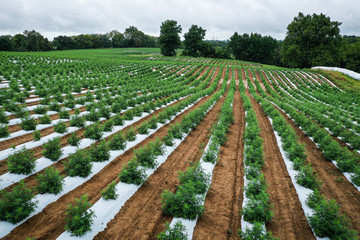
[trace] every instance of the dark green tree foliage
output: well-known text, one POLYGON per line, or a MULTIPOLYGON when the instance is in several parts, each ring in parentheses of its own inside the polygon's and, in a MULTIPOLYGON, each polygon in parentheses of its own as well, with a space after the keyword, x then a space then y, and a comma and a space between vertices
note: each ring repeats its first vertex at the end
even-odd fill
POLYGON ((75 49, 76 45, 74 38, 66 36, 57 36, 59 37, 55 37, 52 43, 53 47, 58 50, 64 50, 75 49))
POLYGON ((231 54, 238 60, 258 62, 267 64, 271 64, 277 61, 278 55, 277 55, 279 44, 277 40, 269 36, 263 36, 260 34, 255 33, 239 35, 236 31, 231 38, 228 44, 228 48, 231 54))
POLYGON ((165 56, 172 56, 176 55, 176 53, 175 49, 179 48, 181 46, 181 42, 179 34, 181 33, 182 29, 180 25, 177 25, 177 22, 173 20, 165 20, 167 21, 163 22, 160 28, 160 36, 158 40, 160 45, 161 53, 165 56))
POLYGON ((206 30, 196 25, 192 25, 187 33, 184 34, 184 48, 183 55, 188 56, 194 57, 198 57, 202 55, 203 46, 204 46, 203 40, 205 36, 206 30))
POLYGON ((339 26, 342 24, 336 21, 331 21, 329 17, 321 13, 320 15, 315 14, 311 15, 305 15, 300 12, 288 26, 287 29, 287 34, 281 50, 282 63, 289 67, 293 67, 304 68, 318 65, 333 66, 338 66, 340 62, 339 53, 341 39, 339 26))
POLYGON ((33 211, 36 205, 36 202, 32 201, 34 195, 32 192, 32 190, 26 187, 24 182, 20 180, 20 183, 11 191, 0 191, 0 220, 8 222, 15 224, 21 221, 30 215, 33 211))
POLYGON ((65 230, 67 230, 72 233, 70 234, 73 236, 81 236, 85 234, 86 232, 91 230, 91 224, 93 223, 93 219, 95 216, 93 211, 88 210, 91 206, 87 199, 87 195, 83 195, 80 199, 76 199, 74 205, 70 204, 69 203, 68 208, 66 212, 66 223, 65 230))
POLYGON ((344 67, 351 70, 359 73, 360 71, 360 41, 358 42, 357 42, 349 44, 345 44, 342 49, 342 67, 344 67))
POLYGON ((12 51, 13 49, 13 45, 12 36, 8 35, 1 35, 0 38, 0 51, 12 51))

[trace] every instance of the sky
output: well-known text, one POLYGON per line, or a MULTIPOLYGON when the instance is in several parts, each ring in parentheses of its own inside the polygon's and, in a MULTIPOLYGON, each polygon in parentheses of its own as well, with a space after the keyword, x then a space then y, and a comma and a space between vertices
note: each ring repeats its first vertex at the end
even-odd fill
POLYGON ((161 23, 166 20, 176 20, 183 30, 181 35, 187 32, 191 25, 197 25, 207 30, 205 40, 228 40, 236 31, 240 34, 247 33, 259 33, 263 35, 269 35, 279 40, 285 39, 287 25, 301 12, 305 14, 322 13, 330 17, 332 21, 342 22, 340 29, 340 35, 353 35, 360 36, 360 0, 354 0, 125 0, 0 0, 0 35, 13 35, 28 30, 34 30, 51 40, 56 36, 63 35, 67 36, 96 33, 104 34, 113 30, 124 32, 127 27, 134 26, 148 35, 159 36, 161 23))

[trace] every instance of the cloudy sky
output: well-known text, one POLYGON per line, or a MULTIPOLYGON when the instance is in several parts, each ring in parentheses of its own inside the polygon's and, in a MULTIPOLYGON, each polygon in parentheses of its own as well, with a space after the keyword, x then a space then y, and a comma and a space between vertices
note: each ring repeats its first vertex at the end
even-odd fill
POLYGON ((58 35, 71 35, 97 33, 105 33, 115 29, 122 32, 129 26, 135 26, 140 30, 149 35, 158 36, 161 23, 168 19, 175 20, 183 27, 183 35, 193 23, 207 29, 206 39, 213 39, 224 40, 229 38, 234 32, 243 33, 257 32, 263 35, 269 35, 278 39, 283 39, 286 34, 286 27, 300 11, 306 14, 323 13, 330 17, 332 21, 342 22, 340 29, 342 35, 355 35, 360 36, 360 5, 359 0, 125 0, 0 0, 1 13, 0 18, 0 35, 21 33, 25 30, 35 30, 51 40, 58 35))

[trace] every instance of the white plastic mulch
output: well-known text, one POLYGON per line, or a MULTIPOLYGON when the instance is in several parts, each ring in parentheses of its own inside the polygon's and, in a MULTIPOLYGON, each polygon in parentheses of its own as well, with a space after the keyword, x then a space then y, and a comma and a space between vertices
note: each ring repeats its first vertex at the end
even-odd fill
POLYGON ((327 67, 321 66, 317 66, 312 68, 313 69, 318 69, 330 71, 335 71, 340 72, 348 76, 357 80, 360 80, 360 73, 355 72, 347 69, 335 67, 327 67))

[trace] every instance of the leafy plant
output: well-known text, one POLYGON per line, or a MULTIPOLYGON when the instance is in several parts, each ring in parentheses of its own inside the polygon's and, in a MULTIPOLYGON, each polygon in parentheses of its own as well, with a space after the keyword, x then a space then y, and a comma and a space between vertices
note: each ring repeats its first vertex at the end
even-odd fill
POLYGON ((47 107, 46 106, 42 106, 41 105, 37 106, 34 110, 34 113, 39 114, 45 114, 47 111, 47 107))
POLYGON ((66 213, 66 220, 65 218, 66 223, 65 230, 71 232, 71 236, 75 236, 78 237, 83 235, 87 232, 91 230, 91 226, 93 222, 93 219, 95 216, 93 211, 88 209, 92 206, 91 205, 87 199, 87 195, 83 195, 80 199, 76 199, 74 205, 69 204, 66 213))
POLYGON ((126 141, 125 137, 121 131, 118 131, 109 142, 109 146, 111 150, 124 150, 126 146, 126 141))
POLYGON ((106 200, 112 199, 116 199, 118 196, 118 194, 116 192, 116 183, 117 182, 113 181, 105 188, 107 189, 102 190, 101 193, 102 197, 106 200))
POLYGON ((95 162, 103 162, 109 160, 110 158, 109 146, 105 140, 104 140, 99 143, 100 144, 95 144, 89 149, 89 153, 91 156, 91 160, 95 162))
POLYGON ((67 124, 64 122, 60 120, 57 124, 54 125, 54 131, 63 134, 61 133, 65 133, 67 130, 67 124))
POLYGON ((244 240, 273 240, 278 239, 271 235, 271 232, 266 232, 266 230, 262 228, 262 224, 258 222, 253 223, 253 227, 249 229, 249 228, 246 227, 245 231, 239 231, 239 236, 244 240))
POLYGON ((9 123, 9 119, 6 115, 3 109, 0 109, 0 123, 4 123, 5 124, 9 123))
POLYGON ((114 123, 113 123, 112 119, 111 119, 107 121, 103 124, 101 129, 103 130, 101 131, 107 132, 111 132, 113 128, 114 123))
POLYGON ((197 194, 202 194, 206 192, 208 188, 208 186, 210 182, 210 176, 204 172, 204 171, 200 164, 197 163, 194 167, 189 167, 186 171, 182 172, 180 170, 179 174, 179 178, 180 184, 187 184, 185 183, 193 184, 197 194))
POLYGON ((79 176, 84 178, 88 176, 91 172, 92 165, 91 160, 91 158, 89 154, 85 154, 83 151, 79 150, 78 151, 74 153, 69 155, 69 161, 64 165, 66 165, 65 169, 69 175, 69 176, 73 177, 74 176, 79 176))
POLYGON ((112 118, 112 120, 114 125, 117 126, 122 126, 124 124, 124 120, 122 116, 118 114, 116 115, 112 118))
POLYGON ((123 169, 120 173, 119 176, 120 181, 121 181, 125 183, 139 185, 143 184, 145 181, 147 176, 144 169, 139 167, 139 163, 135 160, 131 160, 125 165, 123 169))
POLYGON ((65 109, 61 109, 58 113, 59 114, 59 118, 62 119, 70 119, 70 113, 66 110, 65 109))
POLYGON ((135 131, 133 127, 132 127, 127 131, 126 135, 126 139, 129 141, 135 141, 136 137, 136 135, 135 131))
POLYGON ((187 234, 185 226, 180 222, 182 221, 177 221, 171 229, 169 222, 165 224, 166 230, 157 235, 157 239, 162 240, 188 240, 188 234, 187 234))
POLYGON ((37 130, 33 132, 33 135, 34 141, 39 141, 41 139, 41 135, 39 131, 37 130))
POLYGON ((48 115, 44 115, 40 117, 39 120, 40 124, 50 124, 51 123, 51 119, 48 115))
POLYGON ((37 176, 37 180, 39 184, 37 187, 38 192, 41 194, 48 193, 55 194, 55 195, 61 192, 62 190, 62 186, 64 182, 63 178, 65 178, 61 175, 60 175, 59 171, 53 167, 48 167, 50 168, 46 168, 43 174, 38 174, 37 176))
POLYGON ((0 138, 4 138, 9 136, 10 132, 9 133, 8 126, 6 125, 0 125, 0 138))
POLYGON ((20 126, 21 126, 23 130, 28 131, 37 129, 36 128, 36 122, 34 118, 32 117, 25 117, 27 118, 23 118, 21 123, 20 126))
POLYGON ((70 120, 70 126, 74 127, 83 128, 85 125, 85 119, 79 115, 77 114, 75 114, 70 120))
POLYGON ((53 161, 58 161, 62 153, 61 144, 61 139, 58 137, 51 140, 47 141, 49 142, 43 144, 43 148, 46 150, 42 152, 43 156, 52 160, 53 161))
POLYGON ((76 132, 73 132, 67 140, 68 143, 72 146, 78 146, 79 143, 81 139, 77 137, 77 136, 76 132))
POLYGON ((17 151, 8 157, 7 161, 7 165, 9 170, 11 173, 22 174, 30 174, 33 170, 35 167, 35 162, 36 160, 33 155, 33 151, 29 150, 24 147, 23 148, 17 151))
POLYGON ((272 206, 269 202, 269 198, 268 193, 262 191, 258 196, 254 197, 255 196, 250 196, 249 200, 246 207, 242 209, 242 214, 244 215, 244 219, 247 221, 252 223, 257 222, 265 222, 270 221, 274 213, 270 210, 272 206))
POLYGON ((84 132, 84 136, 85 138, 89 138, 95 140, 100 140, 103 134, 101 130, 101 128, 100 124, 96 123, 86 127, 84 132))
POLYGON ((34 210, 37 203, 33 199, 34 195, 32 192, 32 190, 26 187, 22 179, 17 186, 11 191, 0 191, 0 220, 8 222, 15 224, 23 220, 31 214, 34 210))

